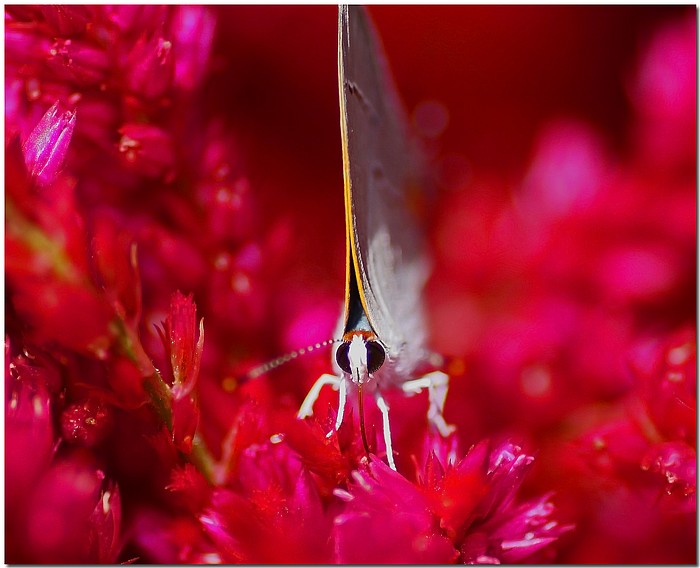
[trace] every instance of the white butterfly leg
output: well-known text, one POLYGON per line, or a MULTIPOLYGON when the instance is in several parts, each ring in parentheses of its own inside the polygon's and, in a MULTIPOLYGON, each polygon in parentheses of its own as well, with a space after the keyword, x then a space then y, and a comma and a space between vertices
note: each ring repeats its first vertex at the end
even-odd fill
POLYGON ((347 395, 347 381, 344 377, 340 377, 339 384, 339 401, 338 412, 335 427, 336 432, 340 428, 344 415, 344 411, 346 403, 347 395))
POLYGON ((375 394, 376 403, 382 414, 383 427, 383 431, 387 457, 388 465, 396 472, 396 466, 394 460, 389 418, 389 408, 385 400, 377 390, 375 394))
POLYGON ((438 430, 443 437, 447 436, 455 430, 455 426, 447 424, 444 418, 443 413, 445 403, 449 384, 449 379, 448 375, 440 371, 436 371, 430 373, 419 379, 411 380, 402 384, 402 388, 403 392, 409 395, 420 393, 424 388, 428 388, 429 406, 427 418, 438 430))
MULTIPOLYGON (((313 407, 320 394, 321 389, 326 385, 330 385, 337 390, 344 381, 344 379, 330 374, 323 374, 316 381, 305 398, 297 414, 297 418, 302 419, 313 415, 313 407)), ((344 393, 341 392, 341 401, 344 407, 344 393)), ((339 418, 342 422, 341 408, 339 408, 339 418)))

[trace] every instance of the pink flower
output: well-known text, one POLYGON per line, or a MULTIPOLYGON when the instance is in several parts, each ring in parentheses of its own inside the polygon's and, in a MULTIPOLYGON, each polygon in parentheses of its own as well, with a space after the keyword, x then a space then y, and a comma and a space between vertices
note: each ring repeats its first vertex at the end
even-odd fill
POLYGON ((239 462, 236 489, 219 489, 213 493, 211 505, 200 517, 201 524, 216 545, 224 563, 328 563, 332 556, 329 536, 331 524, 310 475, 301 465, 297 457, 282 445, 269 444, 251 446, 243 453, 239 462))
POLYGON ((531 558, 572 528, 557 522, 552 516, 554 508, 546 496, 515 507, 513 501, 514 495, 533 459, 509 442, 491 449, 484 441, 472 448, 460 462, 444 464, 431 452, 421 475, 419 484, 414 485, 373 457, 368 467, 356 471, 348 491, 337 494, 347 501, 346 511, 336 518, 335 529, 339 563, 382 563, 391 562, 436 564, 453 562, 459 557, 464 563, 491 563, 516 562, 531 558))

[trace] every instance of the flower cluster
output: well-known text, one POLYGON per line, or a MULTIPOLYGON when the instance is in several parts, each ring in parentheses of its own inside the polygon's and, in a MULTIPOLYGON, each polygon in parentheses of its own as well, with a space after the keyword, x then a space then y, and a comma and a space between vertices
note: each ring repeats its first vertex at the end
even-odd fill
POLYGON ((570 540, 558 560, 577 563, 689 562, 695 551, 696 375, 696 163, 695 22, 689 18, 668 23, 647 45, 628 90, 635 114, 627 156, 616 156, 590 124, 560 119, 543 126, 525 175, 515 192, 504 191, 500 180, 474 179, 445 205, 436 237, 439 263, 432 289, 436 343, 459 360, 466 380, 455 382, 447 404, 468 404, 468 411, 454 416, 462 431, 485 437, 496 432, 527 432, 540 452, 533 487, 556 490, 563 518, 576 519, 578 537, 570 540))
MULTIPOLYGON (((384 563, 691 562, 695 553, 696 478, 695 185, 695 21, 681 18, 660 28, 643 53, 628 87, 632 120, 625 156, 606 148, 603 136, 585 121, 561 120, 544 126, 526 171, 516 185, 486 176, 446 178, 434 228, 435 272, 426 294, 434 348, 446 356, 451 382, 445 412, 458 431, 443 439, 424 420, 428 397, 389 393, 398 472, 388 468, 381 455, 366 455, 352 410, 336 432, 336 393, 323 391, 310 419, 295 418, 306 389, 330 366, 328 350, 319 349, 255 380, 242 381, 247 370, 286 351, 329 338, 338 315, 343 266, 331 287, 313 268, 304 273, 302 233, 275 204, 296 204, 292 190, 250 177, 249 164, 276 162, 296 180, 287 152, 245 131, 246 115, 255 105, 255 86, 222 107, 217 92, 230 50, 235 9, 205 6, 22 6, 6 6, 5 272, 6 561, 13 563, 384 563)), ((437 170, 455 158, 436 151, 435 140, 449 114, 433 101, 413 116, 431 135, 437 170)), ((374 448, 380 418, 367 411, 369 444, 374 448)), ((268 52, 249 54, 252 67, 265 63, 268 52)), ((332 10, 325 23, 334 37, 332 10)), ((277 70, 288 81, 294 71, 277 70)))

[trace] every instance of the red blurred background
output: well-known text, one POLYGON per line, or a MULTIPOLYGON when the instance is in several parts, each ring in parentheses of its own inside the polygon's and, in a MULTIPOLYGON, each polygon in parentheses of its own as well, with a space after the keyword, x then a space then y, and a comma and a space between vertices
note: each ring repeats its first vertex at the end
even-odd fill
MULTIPOLYGON (((370 6, 370 12, 381 36, 400 94, 410 115, 424 101, 436 101, 447 111, 448 121, 440 136, 428 142, 436 160, 448 159, 453 177, 497 177, 505 184, 520 181, 532 156, 532 146, 539 129, 549 120, 569 116, 584 121, 600 132, 612 151, 624 156, 632 112, 626 92, 642 49, 662 23, 691 13, 691 6, 370 6)), ((341 299, 344 274, 342 180, 337 85, 337 8, 333 6, 219 6, 217 12, 214 70, 207 88, 210 110, 228 119, 227 129, 238 139, 243 168, 262 203, 263 223, 286 217, 294 230, 298 254, 285 276, 292 299, 312 304, 318 288, 341 299)), ((437 191, 449 191, 444 183, 437 191)))

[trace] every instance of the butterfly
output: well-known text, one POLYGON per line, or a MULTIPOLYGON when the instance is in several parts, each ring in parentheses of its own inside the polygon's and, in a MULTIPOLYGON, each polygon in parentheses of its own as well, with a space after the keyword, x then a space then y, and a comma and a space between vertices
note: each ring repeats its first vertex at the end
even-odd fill
POLYGON ((349 392, 356 388, 364 449, 370 454, 364 423, 364 394, 371 393, 382 415, 382 427, 388 465, 395 470, 388 404, 381 392, 397 387, 410 396, 427 388, 429 397, 428 420, 446 437, 454 428, 442 417, 448 386, 448 376, 439 370, 414 378, 427 366, 432 354, 426 347, 426 331, 421 294, 428 272, 426 247, 412 204, 419 198, 424 176, 424 161, 413 142, 375 30, 366 9, 361 6, 340 6, 338 22, 338 69, 345 212, 347 262, 344 312, 341 319, 342 339, 335 350, 334 363, 335 374, 324 374, 315 383, 300 407, 298 418, 313 415, 313 407, 323 387, 329 385, 339 391, 339 404, 335 429, 341 428, 349 392))

